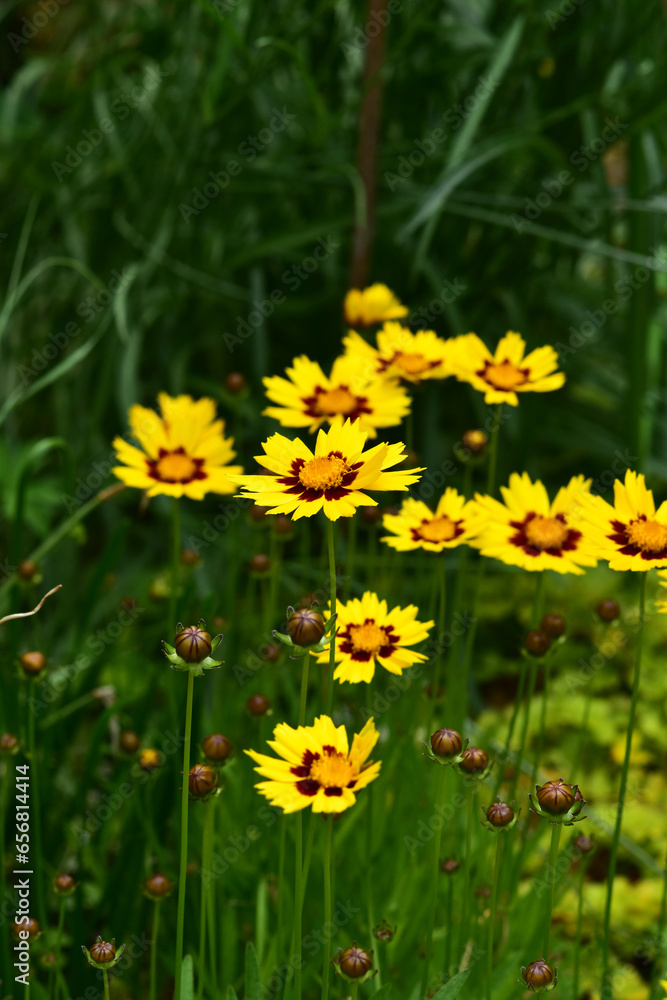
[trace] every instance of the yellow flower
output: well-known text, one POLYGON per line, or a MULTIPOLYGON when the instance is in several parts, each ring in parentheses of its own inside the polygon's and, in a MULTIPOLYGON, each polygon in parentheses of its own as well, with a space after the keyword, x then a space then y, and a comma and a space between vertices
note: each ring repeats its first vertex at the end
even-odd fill
POLYGON ((446 365, 448 353, 447 342, 430 330, 414 332, 396 322, 386 322, 376 336, 377 349, 365 341, 359 334, 352 330, 343 340, 346 355, 367 365, 366 371, 401 378, 414 384, 426 379, 443 378, 453 374, 446 365))
POLYGON ((267 743, 282 760, 249 750, 243 751, 259 765, 255 770, 266 779, 255 786, 271 803, 289 813, 311 806, 315 813, 336 813, 344 811, 356 802, 356 793, 378 776, 382 762, 367 762, 379 735, 371 718, 359 734, 355 734, 350 751, 345 726, 336 727, 330 717, 323 715, 315 719, 313 726, 300 726, 295 729, 282 722, 274 729, 274 740, 267 743))
POLYGON ((479 528, 470 522, 469 515, 476 508, 453 488, 447 487, 434 512, 422 501, 411 498, 404 500, 398 514, 386 514, 383 518, 383 528, 393 532, 396 537, 386 536, 381 540, 399 551, 405 551, 422 548, 428 551, 439 552, 446 548, 452 548, 469 541, 479 528))
POLYGON ((627 470, 624 483, 617 479, 614 483, 614 506, 598 496, 585 497, 582 506, 582 515, 588 523, 587 534, 587 544, 590 550, 596 553, 598 558, 608 560, 611 570, 647 571, 654 567, 667 567, 667 500, 656 510, 652 491, 646 488, 644 475, 627 470))
POLYGON ((202 499, 207 492, 232 493, 234 487, 228 475, 243 472, 242 466, 227 465, 235 455, 233 439, 224 437, 224 421, 215 421, 215 402, 207 397, 196 401, 186 395, 172 397, 160 392, 158 398, 161 414, 139 405, 131 406, 129 413, 131 434, 140 444, 143 452, 118 436, 113 443, 120 465, 112 469, 115 475, 129 486, 146 489, 148 497, 162 494, 176 497, 187 496, 193 499, 202 499))
POLYGON ((386 285, 377 282, 363 290, 352 289, 347 293, 344 303, 344 313, 346 323, 351 326, 370 326, 391 319, 399 319, 407 315, 408 311, 386 285))
MULTIPOLYGON (((423 623, 416 620, 418 609, 414 604, 403 608, 396 606, 389 612, 387 602, 379 599, 375 593, 365 592, 361 599, 353 599, 342 605, 337 605, 337 625, 335 655, 337 663, 333 678, 351 683, 370 682, 374 676, 376 663, 391 673, 399 675, 412 664, 426 660, 426 656, 406 648, 424 640, 433 626, 433 621, 423 623)), ((318 662, 328 662, 329 654, 328 650, 318 655, 318 662)))
POLYGON ((246 491, 241 495, 251 497, 256 503, 270 508, 269 514, 293 514, 294 519, 315 514, 321 509, 332 522, 342 516, 351 517, 358 506, 376 506, 377 502, 361 491, 405 490, 419 479, 423 468, 400 471, 385 471, 405 460, 404 445, 382 443, 364 452, 367 435, 348 419, 344 424, 340 418, 328 431, 319 430, 314 453, 299 439, 292 440, 276 433, 263 444, 265 454, 255 459, 275 475, 234 476, 232 480, 246 491))
POLYGON ((294 359, 292 368, 287 369, 288 379, 276 376, 263 379, 268 398, 280 406, 265 409, 263 414, 276 418, 283 427, 307 427, 312 433, 325 422, 332 423, 339 415, 356 422, 372 438, 377 436, 376 428, 398 425, 410 409, 410 400, 404 388, 396 381, 383 381, 361 373, 357 359, 350 357, 340 357, 334 363, 329 378, 325 375, 319 365, 303 355, 294 359))
POLYGON ((517 393, 530 391, 543 392, 552 391, 561 387, 565 381, 564 373, 555 371, 558 363, 557 352, 550 346, 543 346, 525 356, 525 341, 518 333, 510 331, 499 342, 493 356, 478 336, 472 332, 452 339, 448 342, 448 366, 459 381, 466 381, 479 391, 485 392, 485 403, 507 403, 514 406, 518 405, 517 393))
POLYGON ((476 494, 469 517, 477 526, 479 534, 469 542, 486 556, 495 558, 507 564, 520 566, 531 571, 553 570, 559 573, 583 574, 582 567, 595 566, 597 560, 584 536, 585 527, 581 519, 582 504, 589 495, 590 482, 581 475, 572 478, 567 486, 560 489, 552 503, 543 484, 539 480, 533 483, 527 473, 510 475, 509 488, 501 487, 504 504, 489 496, 476 494))

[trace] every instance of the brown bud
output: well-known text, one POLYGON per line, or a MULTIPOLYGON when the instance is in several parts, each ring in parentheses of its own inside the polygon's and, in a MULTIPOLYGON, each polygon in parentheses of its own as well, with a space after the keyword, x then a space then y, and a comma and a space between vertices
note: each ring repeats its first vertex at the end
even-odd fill
POLYGON ((202 743, 202 749, 205 755, 209 760, 218 761, 226 760, 232 751, 232 745, 228 738, 222 734, 211 734, 204 739, 202 743))
POLYGON ((19 563, 17 570, 20 577, 25 580, 31 580, 38 571, 38 566, 33 560, 24 560, 19 563))
POLYGON ((166 897, 172 892, 174 885, 166 875, 157 873, 148 878, 144 884, 144 890, 146 894, 154 900, 158 900, 166 897))
POLYGON ((514 818, 514 812, 509 804, 502 802, 494 802, 488 808, 486 814, 487 821, 493 826, 499 828, 505 827, 511 823, 514 818))
POLYGON ((583 854, 589 853, 595 846, 593 839, 586 835, 579 835, 573 842, 574 847, 583 854))
POLYGON ((491 890, 487 887, 480 887, 475 890, 475 897, 483 899, 489 899, 491 896, 491 890))
POLYGON ((21 923, 15 922, 11 925, 12 934, 15 939, 20 940, 20 931, 27 932, 30 939, 38 937, 41 933, 39 923, 34 919, 28 916, 27 920, 27 924, 24 919, 21 923))
POLYGON ((356 942, 351 946, 343 951, 338 960, 339 968, 348 976, 352 978, 359 978, 367 974, 372 968, 372 960, 371 955, 357 946, 356 942))
POLYGON ((440 868, 442 872, 449 875, 453 875, 460 867, 459 863, 454 859, 447 859, 441 863, 440 868))
POLYGON ((248 699, 247 706, 249 710, 253 715, 260 716, 266 713, 270 706, 270 702, 268 698, 261 694, 254 694, 248 699))
POLYGON ((100 964, 108 964, 113 961, 116 953, 115 943, 103 941, 99 940, 90 949, 90 955, 92 959, 100 964))
POLYGON ((572 786, 565 783, 561 777, 556 781, 548 781, 542 786, 536 787, 536 794, 540 806, 545 812, 555 816, 565 815, 575 802, 576 792, 572 786))
POLYGON ((536 629, 528 632, 524 641, 524 647, 528 653, 537 657, 541 657, 545 655, 551 644, 551 640, 548 634, 541 629, 536 629))
POLYGON ((373 930, 373 934, 376 939, 387 943, 393 940, 397 929, 396 927, 392 928, 384 918, 373 930))
POLYGON ((14 753, 19 748, 18 740, 12 733, 4 733, 0 735, 0 753, 14 753))
POLYGON ((482 454, 486 448, 488 441, 488 435, 481 430, 475 429, 464 432, 462 438, 462 444, 472 455, 476 456, 482 454))
POLYGON ((475 747, 471 747, 463 751, 463 759, 460 764, 461 769, 470 774, 477 774, 483 772, 488 765, 489 761, 488 755, 483 749, 475 747))
POLYGON ((269 556, 262 553, 258 553, 251 557, 249 564, 249 568, 252 573, 260 574, 264 574, 268 573, 271 567, 271 562, 269 556))
POLYGON ((286 632, 296 645, 305 647, 317 644, 325 634, 325 622, 322 614, 311 608, 298 608, 287 621, 286 632))
POLYGON ((382 516, 382 512, 381 508, 377 506, 371 507, 361 507, 361 517, 364 522, 368 524, 374 524, 378 522, 382 516))
POLYGON ((189 791, 192 796, 196 798, 202 798, 208 795, 217 786, 218 780, 218 775, 209 765, 197 763, 189 772, 188 783, 189 791))
POLYGON ((430 738, 431 747, 434 754, 445 759, 459 756, 462 750, 463 742, 461 735, 456 731, 451 729, 443 728, 433 733, 430 738))
POLYGON ((126 730, 121 733, 119 740, 120 747, 126 754, 135 754, 139 748, 140 742, 139 738, 136 733, 130 730, 126 730))
POLYGON ((46 659, 43 653, 36 651, 31 651, 23 654, 20 658, 21 667, 26 675, 31 676, 38 676, 43 670, 46 664, 46 659))
POLYGON ((120 604, 120 608, 125 611, 132 611, 136 606, 137 602, 135 596, 126 596, 121 600, 120 604))
POLYGON ((188 626, 176 635, 174 646, 176 652, 186 663, 199 663, 211 654, 211 635, 199 626, 188 626))
POLYGON ((600 619, 604 622, 611 622, 620 616, 620 606, 614 599, 606 599, 597 604, 597 612, 600 619))
POLYGON ((273 662, 278 659, 282 651, 281 647, 274 643, 270 643, 260 649, 260 655, 262 659, 268 662, 273 662))
POLYGON ((542 959, 529 964, 523 971, 525 981, 528 986, 535 990, 549 985, 553 982, 554 975, 553 971, 549 965, 542 959))
POLYGON ((231 372, 226 377, 225 382, 225 386, 228 391, 233 394, 238 394, 245 388, 246 384, 245 376, 239 372, 231 372))
POLYGON ((277 514, 273 521, 274 529, 276 533, 286 535, 291 533, 293 529, 292 519, 283 514, 277 514))
POLYGON ((162 756, 159 751, 153 748, 147 748, 141 751, 139 762, 141 768, 145 771, 150 773, 162 764, 162 756))
POLYGON ((185 549, 181 551, 180 558, 182 564, 186 566, 193 566, 200 562, 200 556, 194 549, 185 549))
POLYGON ((61 895, 69 895, 74 891, 78 883, 75 880, 69 873, 61 873, 55 877, 53 885, 56 894, 61 895))
POLYGON ((540 629, 552 638, 558 638, 563 635, 566 629, 566 622, 562 615, 555 613, 549 613, 544 616, 540 624, 540 629))
POLYGON ((254 504, 250 509, 250 515, 253 521, 260 522, 266 519, 267 513, 269 508, 258 504, 254 504))

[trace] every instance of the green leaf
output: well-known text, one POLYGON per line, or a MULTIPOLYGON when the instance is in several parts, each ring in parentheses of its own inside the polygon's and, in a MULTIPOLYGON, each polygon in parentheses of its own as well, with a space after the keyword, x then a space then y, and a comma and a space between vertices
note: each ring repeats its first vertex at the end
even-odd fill
POLYGON ((245 1000, 262 1000, 262 990, 257 952, 253 943, 248 941, 245 953, 245 1000))
POLYGON ((233 987, 230 984, 227 989, 227 992, 225 1000, 238 1000, 238 997, 233 987))
POLYGON ((180 1000, 193 1000, 194 996, 194 975, 193 960, 191 955, 186 955, 183 960, 182 967, 182 974, 180 994, 180 1000))
POLYGON ((454 1000, 460 993, 470 973, 470 970, 464 970, 455 976, 436 993, 432 1000, 454 1000))

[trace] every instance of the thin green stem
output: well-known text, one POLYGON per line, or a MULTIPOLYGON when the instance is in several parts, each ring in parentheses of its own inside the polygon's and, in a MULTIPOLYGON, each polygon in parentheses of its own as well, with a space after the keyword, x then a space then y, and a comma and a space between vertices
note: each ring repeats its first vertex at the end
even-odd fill
POLYGON ((490 496, 494 496, 496 481, 499 429, 501 423, 500 419, 503 403, 496 406, 494 415, 495 419, 493 427, 491 431, 491 437, 489 447, 489 461, 487 477, 487 492, 490 496))
POLYGON ((528 666, 528 688, 526 694, 526 702, 518 754, 514 769, 510 799, 514 798, 521 771, 530 717, 531 704, 533 699, 536 683, 537 674, 539 666, 539 661, 529 661, 528 666))
POLYGON ((59 917, 56 941, 56 988, 55 993, 56 999, 59 993, 62 982, 61 969, 62 947, 62 933, 64 924, 65 908, 65 899, 61 897, 59 907, 59 917))
MULTIPOLYGON (((375 852, 374 847, 375 788, 373 782, 367 790, 368 802, 368 820, 365 833, 366 853, 366 889, 369 932, 369 939, 374 926, 374 902, 373 889, 374 881, 373 877, 375 852)), ((373 993, 381 987, 381 967, 377 952, 375 960, 378 972, 373 979, 374 984, 373 993)), ((366 684, 366 704, 368 711, 372 712, 373 681, 366 684)))
MULTIPOLYGON (((336 564, 334 527, 333 522, 326 518, 330 584, 330 607, 332 618, 336 613, 336 564)), ((335 625, 329 649, 330 653, 325 714, 329 716, 332 714, 334 681, 333 677, 335 668, 335 625)))
POLYGON ((149 1000, 155 1000, 157 984, 157 946, 159 929, 160 911, 160 900, 155 900, 154 905, 152 928, 151 946, 150 967, 150 989, 149 1000))
POLYGON ((498 794, 503 780, 505 767, 512 754, 511 747, 511 743, 524 691, 527 671, 526 658, 522 658, 520 666, 519 682, 515 699, 504 750, 497 774, 493 796, 494 800, 498 794))
POLYGON ((536 784, 540 761, 543 752, 546 723, 550 666, 550 660, 548 658, 544 660, 543 673, 543 683, 542 700, 540 718, 540 726, 532 773, 531 786, 536 784))
POLYGON ((490 911, 488 930, 487 965, 487 971, 486 994, 487 1000, 491 1000, 492 994, 492 982, 494 939, 498 890, 501 869, 503 842, 503 833, 499 831, 496 835, 497 839, 495 862, 493 877, 490 911))
POLYGON ((561 823, 557 823, 552 826, 552 833, 550 849, 548 876, 549 889, 544 938, 543 957, 544 961, 548 962, 549 958, 549 951, 553 906, 556 878, 556 865, 558 854, 562 825, 561 823))
MULTIPOLYGON (((428 986, 433 940, 433 934, 438 897, 438 887, 440 872, 440 856, 442 829, 443 824, 440 823, 435 834, 433 851, 431 897, 428 910, 426 948, 420 996, 425 998, 428 986)), ((450 767, 443 765, 438 780, 438 786, 436 798, 438 814, 442 817, 446 792, 447 776, 450 767)))
MULTIPOLYGON (((446 560, 443 552, 437 555, 440 564, 437 571, 439 598, 436 641, 437 645, 436 660, 432 684, 432 695, 429 705, 429 715, 427 729, 427 734, 430 734, 433 716, 437 709, 439 698, 439 691, 442 668, 446 610, 446 560)), ((454 700, 456 705, 461 708, 461 700, 460 696, 454 700)), ((455 726, 461 721, 458 717, 455 726)))
POLYGON ((108 975, 108 969, 103 969, 104 990, 105 994, 105 1000, 110 1000, 109 988, 108 975))
POLYGON ((301 980, 302 934, 302 916, 303 894, 302 884, 303 872, 303 810, 299 810, 295 818, 296 823, 295 838, 295 876, 293 941, 297 960, 295 964, 295 1000, 301 1000, 302 993, 301 980))
POLYGON ((637 638, 636 657, 630 711, 628 722, 625 753, 622 769, 617 815, 612 841, 608 872, 607 894, 605 907, 602 958, 601 996, 608 1000, 613 1000, 613 989, 609 972, 609 948, 612 899, 619 844, 625 801, 635 719, 639 692, 645 620, 645 604, 647 572, 643 572, 640 587, 639 610, 639 630, 637 638))
POLYGON ((467 801, 466 840, 466 847, 464 865, 464 887, 461 916, 459 951, 462 956, 466 946, 468 916, 470 907, 471 864, 472 854, 472 832, 474 821, 474 808, 476 797, 476 786, 472 781, 469 787, 466 787, 467 801))
POLYGON ((184 926, 188 837, 189 772, 191 740, 194 675, 190 669, 188 675, 183 766, 183 778, 181 804, 181 821, 180 858, 175 965, 175 987, 174 996, 176 1000, 180 1000, 184 935, 184 926))
POLYGON ((282 963, 284 943, 283 945, 285 922, 286 924, 285 911, 286 892, 285 889, 285 869, 286 841, 287 819, 285 813, 279 819, 280 828, 279 843, 278 890, 278 915, 277 938, 277 954, 278 958, 282 963))
POLYGON ((213 819, 213 810, 215 799, 203 803, 204 812, 202 848, 202 885, 200 905, 199 952, 199 962, 198 967, 199 975, 197 991, 197 997, 202 999, 204 991, 206 960, 207 917, 210 909, 209 905, 211 861, 212 857, 213 819))
POLYGON ((345 569, 345 581, 343 585, 343 599, 349 599, 355 566, 357 531, 357 517, 351 517, 349 524, 347 546, 347 555, 345 569))
POLYGON ((174 498, 172 506, 171 533, 171 565, 169 593, 169 610, 168 633, 170 640, 176 624, 176 610, 180 565, 180 508, 178 498, 174 498))
POLYGON ((580 958, 582 930, 583 916, 583 896, 585 877, 585 867, 582 860, 580 864, 579 891, 578 895, 577 916, 574 955, 573 980, 573 1000, 578 1000, 579 996, 579 980, 580 958))
MULTIPOLYGON (((332 915, 332 852, 333 813, 326 816, 325 827, 324 858, 324 926, 330 926, 332 915)), ((329 992, 331 946, 331 937, 326 934, 324 946, 324 950, 321 999, 327 1000, 329 992)))
POLYGON ((300 697, 298 725, 302 727, 305 723, 307 698, 310 657, 311 653, 307 652, 304 656, 302 664, 302 671, 300 697))
POLYGON ((537 573, 537 579, 531 615, 530 626, 531 629, 537 628, 543 616, 543 612, 545 585, 546 574, 544 570, 537 573))
POLYGON ((352 984, 351 985, 351 1000, 358 1000, 358 983, 354 983, 352 984))
POLYGON ((446 926, 445 945, 445 960, 444 965, 445 981, 449 981, 450 975, 451 953, 451 944, 453 933, 453 873, 448 873, 447 878, 446 926))

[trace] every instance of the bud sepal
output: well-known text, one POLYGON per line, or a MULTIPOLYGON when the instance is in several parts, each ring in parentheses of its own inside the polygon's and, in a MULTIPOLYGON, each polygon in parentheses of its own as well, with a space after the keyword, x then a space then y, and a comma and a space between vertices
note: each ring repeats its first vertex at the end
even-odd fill
POLYGON ((205 629, 205 619, 200 619, 197 626, 189 626, 185 629, 180 622, 176 625, 177 631, 174 647, 162 639, 162 647, 172 669, 185 672, 190 671, 195 676, 201 676, 205 670, 217 669, 221 667, 223 661, 215 659, 212 655, 216 650, 223 638, 221 633, 212 639, 205 629))

